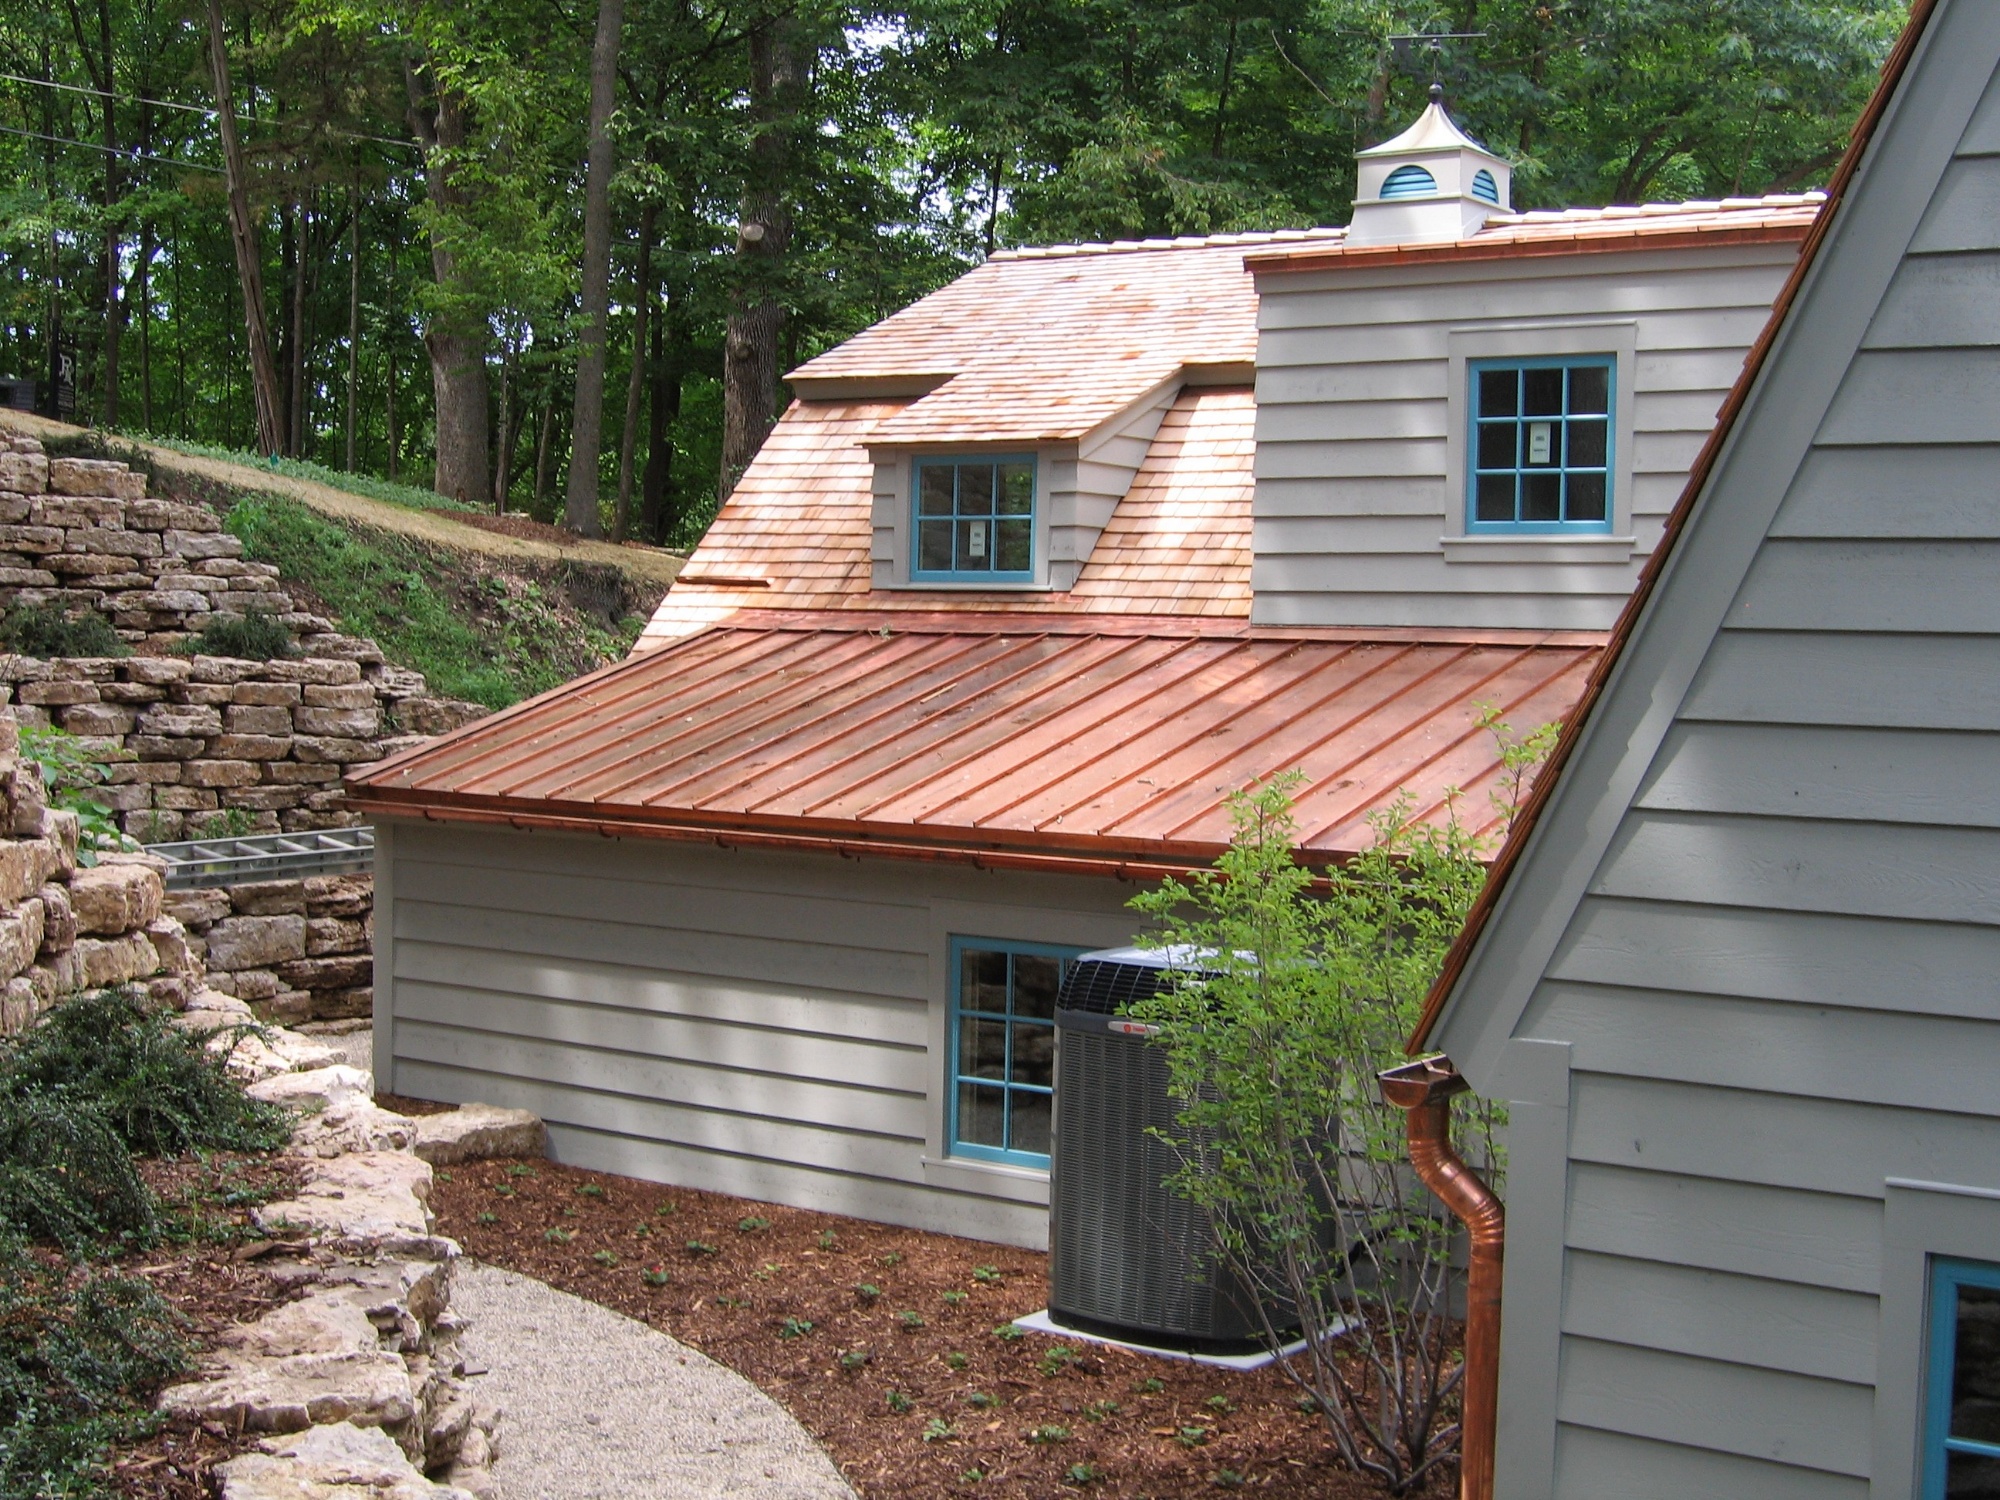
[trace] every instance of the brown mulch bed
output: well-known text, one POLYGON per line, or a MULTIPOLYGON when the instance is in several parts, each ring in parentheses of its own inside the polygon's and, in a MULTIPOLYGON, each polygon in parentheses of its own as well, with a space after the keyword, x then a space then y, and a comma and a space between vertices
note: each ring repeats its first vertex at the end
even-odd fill
MULTIPOLYGON (((1277 1371, 1231 1372, 1031 1334, 1004 1339, 995 1330, 1046 1304, 1046 1255, 540 1162, 479 1162, 440 1170, 432 1199, 441 1230, 482 1261, 523 1273, 653 1325, 744 1374, 787 1407, 825 1448, 866 1500, 953 1494, 1040 1497, 1073 1492, 1163 1500, 1240 1487, 1266 1495, 1358 1500, 1383 1491, 1341 1465, 1319 1421, 1277 1371)), ((1440 1498, 1453 1490, 1447 1475, 1421 1494, 1440 1498)))
MULTIPOLYGON (((218 1154, 207 1160, 140 1161, 140 1174, 164 1201, 178 1234, 166 1244, 132 1254, 112 1263, 117 1271, 145 1278, 186 1320, 184 1334, 197 1354, 233 1325, 249 1322, 298 1295, 301 1289, 281 1283, 260 1269, 261 1257, 281 1244, 263 1238, 248 1222, 254 1204, 287 1196, 298 1181, 299 1164, 280 1158, 218 1154)), ((220 1491, 211 1470, 250 1445, 248 1439, 217 1424, 167 1423, 141 1442, 113 1454, 111 1480, 115 1494, 151 1500, 207 1500, 220 1491)))

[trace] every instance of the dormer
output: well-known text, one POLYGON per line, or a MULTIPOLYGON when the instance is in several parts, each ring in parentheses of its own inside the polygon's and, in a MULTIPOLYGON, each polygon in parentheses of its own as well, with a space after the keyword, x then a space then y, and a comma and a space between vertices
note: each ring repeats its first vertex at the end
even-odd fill
POLYGON ((1472 237, 1490 218, 1511 212, 1511 166, 1460 130, 1445 110, 1442 86, 1433 84, 1429 106, 1412 126, 1389 142, 1357 152, 1357 197, 1345 244, 1452 242, 1472 237))

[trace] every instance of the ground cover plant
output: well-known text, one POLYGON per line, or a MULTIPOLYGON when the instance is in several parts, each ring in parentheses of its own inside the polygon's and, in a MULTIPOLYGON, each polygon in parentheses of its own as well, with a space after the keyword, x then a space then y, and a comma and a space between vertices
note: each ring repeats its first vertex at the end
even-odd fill
MULTIPOLYGON (((492 1161, 441 1169, 432 1199, 441 1232, 460 1241, 469 1255, 540 1279, 660 1328, 746 1375, 788 1408, 822 1444, 865 1500, 907 1500, 957 1494, 1037 1498, 1072 1493, 1165 1500, 1240 1488, 1263 1495, 1338 1500, 1380 1495, 1378 1483, 1345 1467, 1296 1388, 1274 1371, 1229 1372, 1025 1332, 1011 1320, 1046 1305, 1046 1255, 986 1243, 655 1184, 550 1163, 492 1161)), ((1442 1498, 1450 1489, 1442 1474, 1412 1493, 1442 1498)))
POLYGON ((604 579, 599 570, 573 565, 538 570, 502 571, 489 559, 444 553, 403 537, 342 527, 291 499, 253 495, 233 505, 226 528, 245 543, 247 557, 279 566, 287 588, 335 618, 343 630, 375 639, 391 661, 424 673, 435 693, 500 708, 624 656, 657 599, 634 596, 622 578, 604 579))
POLYGON ((285 1112, 247 1098, 217 1055, 125 991, 71 998, 0 1050, 0 1495, 89 1496, 106 1492, 112 1447, 151 1444, 154 1452, 132 1461, 155 1477, 138 1493, 201 1495, 204 1467, 190 1455, 225 1450, 227 1442, 162 1429, 147 1412, 159 1385, 190 1368, 198 1342, 245 1308, 273 1306, 279 1295, 233 1255, 250 1231, 246 1208, 290 1183, 289 1174, 258 1156, 283 1142, 290 1127, 285 1112))
POLYGON ((130 655, 130 648, 121 640, 107 619, 91 610, 73 616, 55 607, 17 604, 0 617, 0 645, 12 652, 40 658, 69 657, 120 657, 130 655))

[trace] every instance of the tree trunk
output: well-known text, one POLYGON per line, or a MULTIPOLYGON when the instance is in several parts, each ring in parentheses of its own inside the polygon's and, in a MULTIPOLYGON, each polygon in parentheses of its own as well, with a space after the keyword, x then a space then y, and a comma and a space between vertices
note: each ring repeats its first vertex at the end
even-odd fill
POLYGON ((360 233, 362 200, 358 178, 354 195, 350 233, 350 270, 347 373, 345 397, 345 416, 344 469, 350 473, 356 470, 356 418, 360 321, 360 233))
POLYGON ((612 540, 623 543, 630 525, 634 458, 641 396, 647 370, 647 343, 653 291, 651 269, 651 252, 657 217, 657 206, 650 201, 642 211, 634 281, 635 314, 621 444, 618 489, 612 540))
POLYGON ((653 373, 648 450, 642 492, 640 536, 656 545, 668 545, 679 520, 674 494, 672 425, 679 417, 687 355, 687 336, 680 307, 669 291, 665 316, 653 322, 653 373))
POLYGON ((609 182, 616 163, 610 129, 625 0, 600 0, 591 64, 588 151, 584 217, 581 296, 583 317, 579 335, 571 459, 564 525, 584 536, 600 536, 598 478, 603 416, 609 287, 610 227, 609 182))
MULTIPOLYGON (((439 493, 466 503, 484 504, 490 493, 487 334, 485 320, 465 305, 470 294, 446 237, 432 233, 432 269, 448 307, 434 313, 423 337, 432 368, 435 405, 436 446, 433 488, 439 493)), ((464 99, 449 90, 441 91, 429 115, 417 106, 419 91, 414 71, 406 68, 406 82, 412 98, 411 121, 425 150, 427 191, 432 205, 448 215, 466 202, 449 170, 448 155, 464 146, 468 132, 464 99)))
POLYGON ((496 446, 496 459, 492 499, 496 516, 506 514, 514 441, 512 374, 516 360, 516 342, 511 336, 502 356, 500 390, 497 408, 499 424, 496 446))
POLYGON ((384 339, 386 468, 390 481, 397 481, 399 468, 399 440, 396 418, 396 347, 393 331, 396 325, 396 246, 392 235, 389 245, 387 286, 384 297, 385 319, 384 339))
POLYGON ((288 456, 304 457, 307 416, 305 369, 307 361, 307 299, 312 257, 312 220, 311 203, 309 195, 297 208, 293 264, 291 268, 291 298, 286 410, 288 421, 288 456))
POLYGON ((119 421, 120 353, 124 308, 119 294, 122 286, 121 243, 117 220, 120 191, 119 161, 114 107, 115 95, 113 52, 109 0, 98 0, 99 36, 104 69, 100 80, 103 135, 106 156, 104 184, 106 217, 105 222, 104 388, 100 419, 105 427, 116 427, 119 421))
POLYGON ((157 242, 152 221, 148 219, 142 224, 138 262, 135 269, 140 315, 141 427, 150 434, 153 430, 153 385, 150 352, 150 331, 152 319, 150 291, 150 263, 157 250, 157 242))
POLYGON ((272 359, 256 229, 249 207, 242 149, 236 131, 220 0, 206 0, 209 68, 216 99, 230 215, 231 234, 244 306, 259 448, 266 457, 277 454, 282 446, 277 377, 272 359))
POLYGON ((785 192, 803 80, 793 18, 783 15, 767 19, 749 33, 751 114, 754 128, 749 177, 740 207, 736 262, 737 280, 725 334, 723 391, 724 409, 718 500, 727 499, 776 421, 780 336, 785 315, 779 289, 793 224, 785 192))

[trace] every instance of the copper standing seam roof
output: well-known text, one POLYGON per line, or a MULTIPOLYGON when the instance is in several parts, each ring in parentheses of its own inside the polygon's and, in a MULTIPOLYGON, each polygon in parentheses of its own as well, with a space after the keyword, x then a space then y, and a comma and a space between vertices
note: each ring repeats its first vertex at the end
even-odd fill
POLYGON ((1823 243, 1863 154, 1934 10, 1935 0, 1915 0, 1910 18, 1856 127, 1794 266, 1698 457, 1655 550, 1649 557, 1574 710, 1564 717, 1562 734, 1509 831, 1483 889, 1448 955, 1405 1050, 1413 1057, 1425 1052, 1430 1036, 1580 738, 1594 708, 1636 626, 1706 484, 1823 243))
POLYGON ((1102 874, 1153 875, 1211 861, 1230 838, 1227 795, 1285 768, 1307 773, 1297 807, 1306 852, 1329 862, 1368 846, 1367 813, 1408 789, 1421 816, 1439 817, 1449 788, 1462 788, 1461 819, 1475 827, 1492 822, 1488 793, 1500 772, 1490 735, 1475 725, 1475 704, 1494 703, 1521 726, 1567 715, 1603 642, 1595 633, 1278 630, 1176 619, 861 616, 761 611, 617 665, 369 769, 350 782, 350 801, 371 812, 757 845, 865 851, 1102 874))

